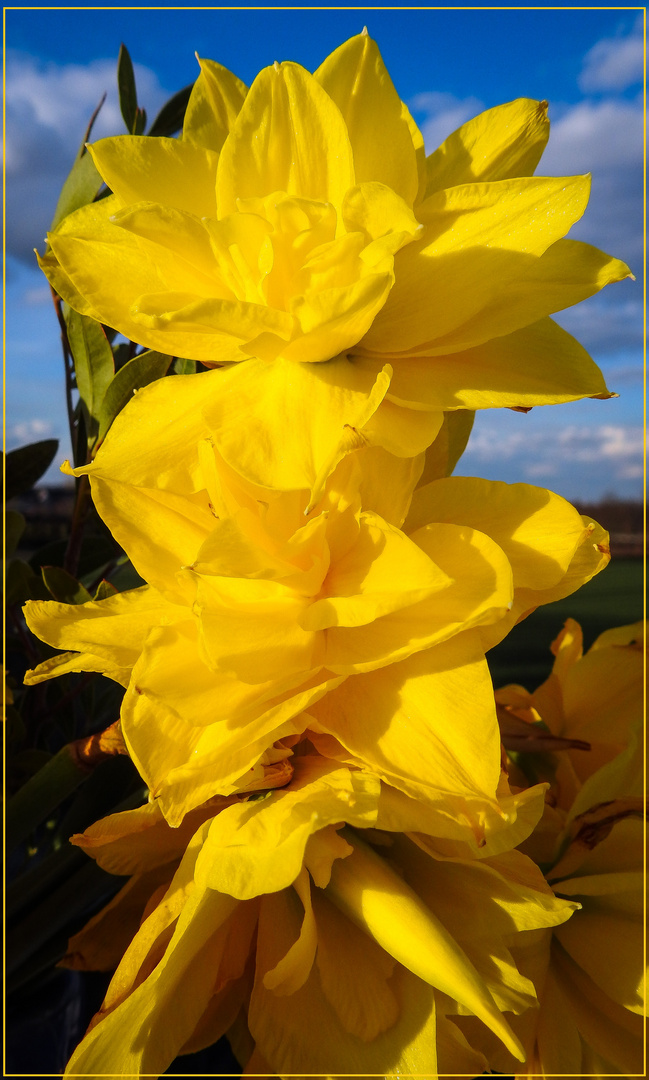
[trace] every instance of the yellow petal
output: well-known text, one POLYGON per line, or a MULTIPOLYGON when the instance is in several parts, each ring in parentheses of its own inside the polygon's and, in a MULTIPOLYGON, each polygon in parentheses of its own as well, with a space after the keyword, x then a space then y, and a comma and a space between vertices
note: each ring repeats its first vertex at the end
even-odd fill
POLYGON ((566 953, 558 942, 554 940, 552 951, 552 975, 558 985, 584 1041, 626 1075, 642 1074, 643 1042, 644 1019, 623 1008, 596 986, 593 982, 566 953))
POLYGON ((495 296, 482 310, 455 331, 434 342, 429 355, 468 349, 493 337, 501 337, 553 313, 560 311, 597 293, 608 284, 621 281, 633 275, 626 264, 589 245, 576 241, 561 239, 555 242, 537 260, 528 262, 520 268, 520 276, 510 282, 506 295, 495 296))
MULTIPOLYGON (((110 526, 113 536, 128 552, 133 565, 143 578, 160 589, 161 595, 172 603, 191 604, 195 595, 195 583, 180 573, 182 568, 191 564, 210 532, 214 519, 207 506, 204 494, 193 497, 188 493, 186 497, 153 488, 141 488, 114 480, 106 481, 100 478, 102 465, 98 465, 96 473, 91 473, 91 486, 94 503, 102 519, 110 526)), ((124 449, 116 439, 109 446, 119 452, 124 449)))
POLYGON ((474 409, 504 407, 531 407, 574 400, 586 396, 606 396, 608 392, 602 373, 583 347, 567 332, 547 318, 503 336, 499 336, 470 349, 432 357, 397 357, 390 359, 394 372, 388 398, 409 407, 425 406, 446 409, 474 409))
POLYGON ((161 887, 165 892, 171 871, 167 866, 147 873, 132 876, 114 898, 77 933, 70 938, 66 954, 57 966, 84 971, 114 971, 139 928, 146 907, 161 887))
MULTIPOLYGON (((327 970, 326 993, 318 970, 313 970, 305 985, 289 998, 277 996, 263 986, 263 973, 273 967, 298 935, 301 915, 299 902, 291 890, 263 897, 260 910, 257 952, 257 971, 248 1014, 251 1034, 267 1062, 264 1071, 272 1070, 281 1074, 305 1075, 317 1070, 321 1076, 340 1076, 373 1074, 384 1075, 386 1070, 407 1074, 436 1075, 435 1003, 433 989, 397 964, 389 986, 397 1002, 399 1013, 397 1022, 368 1041, 348 1031, 352 1019, 365 1011, 367 1024, 380 1022, 385 995, 380 986, 376 986, 376 1000, 372 1000, 378 947, 347 920, 339 927, 343 942, 350 940, 350 950, 358 960, 358 971, 350 975, 347 952, 330 957, 336 967, 335 974, 327 970), (342 984, 351 988, 359 984, 359 998, 355 997, 354 1012, 340 1018, 345 991, 342 984), (335 996, 336 1006, 330 1003, 328 995, 335 996)), ((322 906, 317 901, 317 919, 322 906)))
POLYGON ((317 965, 323 993, 345 1031, 366 1042, 370 1042, 383 1032, 389 1030, 399 1017, 399 1003, 387 980, 392 975, 395 965, 392 958, 348 919, 328 900, 326 895, 317 890, 313 897, 318 936, 317 965))
POLYGON ((211 891, 204 893, 195 890, 181 912, 170 943, 154 971, 120 1004, 92 1029, 76 1050, 68 1064, 68 1074, 115 1075, 149 1073, 162 1074, 192 1034, 212 992, 215 974, 225 946, 225 933, 219 930, 238 904, 233 899, 211 891), (187 985, 192 985, 192 994, 182 992, 187 985), (142 1031, 147 1031, 147 1039, 142 1038, 142 1031))
POLYGON ((58 603, 53 601, 29 601, 25 608, 25 615, 29 628, 39 637, 55 648, 70 649, 106 660, 108 666, 131 667, 136 661, 152 626, 173 623, 185 614, 183 610, 165 602, 155 590, 146 586, 103 599, 78 605, 58 603))
POLYGON ((473 965, 443 925, 402 880, 368 845, 351 833, 354 837, 354 853, 346 859, 335 863, 327 894, 349 917, 364 929, 391 955, 420 978, 461 1002, 498 1034, 509 1050, 520 1060, 525 1060, 522 1048, 473 965))
POLYGON ((165 821, 158 802, 151 802, 133 810, 110 815, 93 824, 81 834, 74 834, 69 841, 95 859, 100 867, 109 873, 121 875, 146 873, 161 866, 167 866, 183 856, 190 841, 200 826, 236 798, 217 796, 187 816, 177 829, 172 829, 165 821))
POLYGON ((364 232, 369 240, 377 240, 383 238, 390 242, 388 247, 383 244, 383 249, 393 253, 420 233, 422 228, 412 212, 408 203, 389 187, 372 179, 347 190, 343 205, 343 216, 347 230, 351 232, 358 230, 364 232))
POLYGON ((547 103, 524 98, 519 98, 509 103, 487 110, 458 128, 426 161, 427 183, 425 197, 439 190, 469 182, 498 180, 532 175, 547 143, 550 127, 547 115, 547 103))
POLYGON ((345 191, 354 184, 352 154, 344 122, 338 109, 312 76, 297 64, 286 62, 262 70, 253 83, 221 151, 217 175, 217 199, 220 217, 237 210, 237 200, 261 196, 277 191, 332 203, 339 212, 345 191))
POLYGON ((89 150, 103 179, 122 205, 147 201, 189 212, 198 216, 216 217, 215 181, 218 155, 202 146, 195 146, 183 140, 169 138, 127 135, 103 139, 89 146, 89 150))
POLYGON ((451 524, 432 524, 414 532, 410 538, 452 582, 428 598, 419 600, 404 608, 391 611, 364 627, 335 626, 328 631, 325 664, 330 670, 346 674, 373 669, 406 657, 448 639, 459 632, 481 624, 499 623, 512 605, 512 569, 501 548, 483 533, 451 524))
POLYGON ((580 515, 566 500, 545 489, 523 484, 509 484, 467 477, 451 477, 441 479, 416 490, 404 528, 411 535, 427 521, 446 522, 478 529, 493 539, 506 554, 513 570, 515 588, 527 587, 540 590, 552 587, 562 580, 584 536, 584 527, 580 515))
POLYGON ((305 489, 312 490, 312 506, 320 496, 327 477, 347 452, 365 444, 363 430, 388 388, 389 376, 382 373, 376 380, 359 373, 343 356, 324 364, 296 364, 289 361, 252 361, 220 373, 219 392, 204 403, 204 413, 218 450, 227 463, 255 483, 282 490, 305 489))
POLYGON ((308 709, 317 722, 317 729, 331 733, 341 744, 388 784, 425 803, 437 813, 435 835, 464 839, 468 828, 482 840, 485 820, 490 815, 503 816, 495 798, 499 777, 499 736, 493 703, 493 693, 487 666, 473 633, 467 633, 401 662, 369 673, 351 677, 308 709))
MULTIPOLYGON (((447 339, 498 298, 509 294, 510 283, 526 276, 536 264, 538 257, 582 215, 588 199, 589 181, 586 176, 554 179, 529 178, 463 185, 434 194, 417 208, 417 217, 424 225, 423 238, 408 245, 395 255, 396 281, 386 304, 361 343, 364 348, 382 353, 426 347, 425 356, 447 339)), ((477 344, 489 335, 462 344, 477 344)))
POLYGON ((198 578, 195 612, 200 615, 201 637, 209 664, 217 671, 233 672, 239 680, 255 685, 266 682, 276 682, 280 693, 286 677, 302 673, 305 680, 321 666, 324 660, 325 644, 318 626, 307 625, 303 615, 309 610, 307 598, 294 595, 292 590, 277 582, 231 578, 198 578))
POLYGON ((214 819, 196 866, 196 880, 200 885, 243 899, 279 890, 292 884, 300 874, 307 840, 311 835, 329 824, 347 821, 365 828, 375 821, 379 788, 378 781, 368 773, 355 772, 318 758, 296 757, 294 778, 288 788, 271 793, 264 800, 234 805, 223 811, 214 819))
POLYGON ((277 995, 286 996, 294 994, 308 979, 315 957, 318 946, 318 934, 312 906, 309 874, 303 867, 293 885, 304 907, 304 916, 299 936, 289 950, 273 969, 267 971, 263 978, 264 986, 277 995))
POLYGON ((410 127, 402 111, 402 104, 386 69, 376 43, 364 32, 351 38, 328 56, 315 73, 315 77, 340 109, 346 124, 353 153, 354 168, 357 182, 376 180, 386 185, 412 205, 418 190, 417 164, 410 127))
POLYGON ((584 529, 568 568, 556 584, 542 590, 529 587, 520 587, 515 590, 514 602, 510 611, 499 623, 483 627, 480 631, 485 649, 491 648, 500 641, 516 622, 539 606, 566 597, 579 588, 607 566, 610 560, 609 538, 608 533, 586 516, 581 515, 584 529))
POLYGON ((361 529, 354 545, 329 571, 323 589, 324 597, 309 605, 301 619, 301 625, 306 629, 319 630, 338 626, 353 627, 365 625, 386 614, 397 611, 432 596, 450 585, 450 578, 414 543, 398 530, 390 526, 376 515, 366 512, 361 517, 361 529))
POLYGON ((183 141, 219 152, 240 110, 247 93, 247 86, 232 73, 217 62, 197 57, 200 65, 200 74, 194 84, 186 109, 183 126, 183 141))

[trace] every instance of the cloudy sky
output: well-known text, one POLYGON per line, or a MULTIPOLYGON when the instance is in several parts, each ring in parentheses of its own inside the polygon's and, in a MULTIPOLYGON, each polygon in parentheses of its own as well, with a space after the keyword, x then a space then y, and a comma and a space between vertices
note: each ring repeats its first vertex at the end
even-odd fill
POLYGON ((603 293, 556 318, 589 349, 620 398, 536 409, 527 415, 504 411, 481 413, 458 472, 509 481, 524 480, 552 488, 569 498, 641 497, 642 479, 643 43, 642 9, 384 11, 357 9, 352 11, 97 10, 10 10, 6 12, 7 336, 7 446, 52 436, 61 438, 62 457, 69 453, 59 340, 49 290, 34 264, 33 247, 41 247, 60 189, 92 112, 105 90, 108 95, 93 134, 97 137, 124 132, 116 95, 115 64, 122 39, 134 59, 139 98, 152 118, 168 96, 197 77, 194 51, 222 62, 250 84, 257 70, 274 60, 293 59, 313 70, 332 49, 366 25, 379 44, 398 91, 411 107, 431 152, 452 130, 480 111, 519 96, 549 99, 552 134, 538 173, 549 176, 592 172, 592 196, 586 215, 569 233, 626 260, 638 279, 611 286, 603 293))

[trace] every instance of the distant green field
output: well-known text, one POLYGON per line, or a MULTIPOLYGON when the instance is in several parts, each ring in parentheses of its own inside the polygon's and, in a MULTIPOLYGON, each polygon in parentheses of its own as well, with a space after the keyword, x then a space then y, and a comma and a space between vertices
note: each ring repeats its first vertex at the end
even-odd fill
POLYGON ((512 630, 505 640, 487 654, 495 687, 514 682, 524 685, 529 690, 535 689, 549 674, 553 659, 549 646, 561 629, 566 619, 571 616, 580 623, 584 632, 585 648, 589 647, 598 635, 606 629, 631 623, 643 617, 643 561, 639 559, 618 559, 611 562, 607 568, 574 594, 563 600, 539 608, 530 616, 512 630))

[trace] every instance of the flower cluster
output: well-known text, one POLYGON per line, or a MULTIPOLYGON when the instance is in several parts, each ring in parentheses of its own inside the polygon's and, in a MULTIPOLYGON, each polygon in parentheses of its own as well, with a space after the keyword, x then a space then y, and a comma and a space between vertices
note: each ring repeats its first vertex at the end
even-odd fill
MULTIPOLYGON (((68 215, 51 235, 41 268, 69 307, 152 349, 199 362, 210 370, 160 379, 136 392, 89 463, 68 472, 89 477, 95 507, 145 582, 141 587, 77 605, 35 600, 25 607, 29 628, 59 652, 27 674, 28 684, 70 672, 101 672, 125 688, 119 723, 124 745, 151 793, 149 804, 105 818, 72 839, 106 870, 130 880, 69 944, 68 966, 117 970, 104 1003, 68 1066, 73 1075, 160 1075, 176 1057, 228 1037, 246 1072, 276 1074, 563 1072, 631 1068, 638 998, 627 921, 618 925, 630 961, 612 984, 607 975, 618 942, 589 962, 588 937, 636 903, 636 804, 626 782, 638 751, 631 730, 607 730, 601 697, 578 655, 575 626, 559 641, 554 676, 534 696, 512 686, 494 695, 484 654, 537 606, 568 596, 607 565, 607 534, 558 496, 541 488, 450 476, 478 408, 534 406, 610 395, 596 366, 580 345, 548 316, 630 273, 624 263, 563 236, 585 210, 588 177, 534 178, 549 132, 545 104, 524 99, 490 110, 461 128, 430 156, 370 37, 364 32, 338 48, 312 75, 294 62, 267 67, 249 89, 218 63, 202 60, 179 139, 130 135, 100 141, 89 149, 111 194, 68 215), (553 733, 558 760, 552 782, 531 782, 517 756, 503 758, 503 739, 553 733), (576 1018, 569 1049, 548 1034, 568 1000, 576 1018), (618 1041, 586 1022, 587 1002, 597 1001, 618 1041), (575 732, 593 744, 590 766, 573 757, 575 732), (611 900, 615 887, 629 890, 629 905, 611 900), (608 838, 628 839, 628 859, 608 838), (619 798, 610 821, 599 809, 619 798)), ((622 631, 597 645, 596 674, 606 649, 620 645, 628 662, 612 664, 626 687, 635 679, 638 655, 622 631)), ((625 691, 603 675, 611 703, 625 691)))

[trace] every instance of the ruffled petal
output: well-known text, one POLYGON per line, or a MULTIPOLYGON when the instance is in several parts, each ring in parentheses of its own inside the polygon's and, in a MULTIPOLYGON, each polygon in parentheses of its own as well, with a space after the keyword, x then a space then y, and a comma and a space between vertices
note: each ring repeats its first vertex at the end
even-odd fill
POLYGON ((171 138, 126 135, 103 139, 89 146, 89 151, 103 179, 122 205, 147 201, 189 212, 198 216, 216 217, 216 204, 215 187, 218 156, 212 151, 185 141, 171 138))
POLYGON ((237 200, 263 196, 276 191, 332 203, 339 213, 345 191, 354 184, 352 153, 344 121, 337 107, 315 79, 296 63, 286 62, 263 69, 254 81, 221 151, 217 174, 217 200, 220 217, 237 210, 237 200))
MULTIPOLYGON (((422 407, 446 409, 475 409, 506 407, 531 407, 570 401, 585 397, 610 397, 603 374, 580 343, 552 320, 547 318, 503 336, 496 337, 474 348, 432 357, 392 357, 393 373, 388 399, 411 410, 422 407)), ((372 371, 381 362, 377 359, 372 362, 372 371)), ((364 367, 364 361, 359 358, 358 364, 364 367)))
POLYGON ((187 106, 184 118, 182 140, 185 142, 219 152, 242 106, 248 91, 244 83, 231 72, 215 61, 197 57, 200 67, 200 73, 194 84, 187 106))
POLYGON ((426 158, 426 197, 441 189, 478 181, 491 181, 532 175, 547 143, 550 127, 547 112, 547 103, 525 98, 519 98, 509 103, 487 110, 461 126, 446 139, 437 150, 426 158))
MULTIPOLYGON (((529 178, 462 185, 434 194, 418 208, 417 217, 424 225, 423 238, 408 245, 395 255, 395 283, 388 300, 362 341, 362 347, 381 354, 425 347, 428 353, 461 329, 489 305, 509 293, 510 284, 530 274, 538 258, 582 215, 588 200, 589 177, 572 177, 555 179, 529 178)), ((475 337, 463 346, 478 344, 483 338, 475 337)))
POLYGON ((465 839, 467 826, 481 839, 484 835, 484 821, 490 814, 503 818, 496 796, 500 772, 499 736, 488 669, 475 633, 465 633, 397 664, 351 678, 308 708, 313 720, 309 726, 332 734, 347 750, 390 785, 433 807, 439 815, 435 830, 438 836, 465 839))
POLYGON ((366 32, 350 39, 330 54, 313 75, 339 108, 346 124, 353 153, 354 169, 357 183, 375 180, 387 185, 412 206, 418 189, 417 162, 409 125, 403 113, 402 104, 386 69, 377 45, 366 32))

